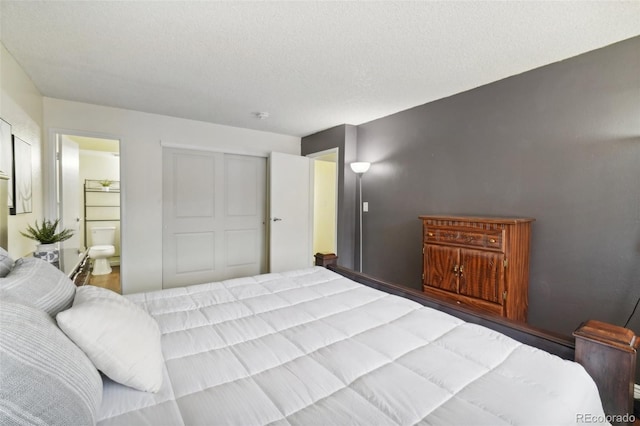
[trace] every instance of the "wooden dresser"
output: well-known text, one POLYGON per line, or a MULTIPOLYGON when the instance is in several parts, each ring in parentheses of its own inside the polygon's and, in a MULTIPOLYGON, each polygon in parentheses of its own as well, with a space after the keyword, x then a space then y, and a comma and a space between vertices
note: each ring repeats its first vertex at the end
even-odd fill
POLYGON ((419 216, 423 223, 423 291, 429 295, 474 309, 503 316, 513 320, 526 322, 528 301, 529 255, 531 224, 535 219, 527 218, 464 217, 454 216, 419 216))

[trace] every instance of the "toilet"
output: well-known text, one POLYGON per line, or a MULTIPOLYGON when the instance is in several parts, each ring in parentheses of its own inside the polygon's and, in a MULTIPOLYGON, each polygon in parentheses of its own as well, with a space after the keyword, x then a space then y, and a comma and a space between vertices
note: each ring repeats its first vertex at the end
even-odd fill
POLYGON ((92 275, 105 275, 111 273, 112 270, 108 259, 115 254, 115 227, 93 227, 91 230, 92 245, 89 250, 88 254, 89 258, 93 259, 93 266, 92 275))

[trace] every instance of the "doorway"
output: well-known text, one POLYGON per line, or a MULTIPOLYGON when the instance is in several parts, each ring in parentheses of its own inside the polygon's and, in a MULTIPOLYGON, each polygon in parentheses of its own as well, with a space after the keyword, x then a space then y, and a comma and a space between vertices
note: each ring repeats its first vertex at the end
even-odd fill
POLYGON ((61 250, 83 252, 97 245, 113 245, 105 264, 109 265, 109 269, 101 268, 99 272, 95 268, 97 258, 93 250, 90 261, 94 267, 87 284, 108 288, 122 294, 120 274, 121 254, 121 229, 120 225, 121 209, 120 182, 120 140, 76 134, 72 132, 59 132, 54 135, 55 143, 55 216, 60 219, 62 227, 72 229, 75 236, 61 244, 61 250))
POLYGON ((313 162, 313 253, 334 253, 338 256, 337 249, 337 226, 338 204, 338 168, 337 168, 339 148, 333 148, 331 149, 307 155, 313 162))

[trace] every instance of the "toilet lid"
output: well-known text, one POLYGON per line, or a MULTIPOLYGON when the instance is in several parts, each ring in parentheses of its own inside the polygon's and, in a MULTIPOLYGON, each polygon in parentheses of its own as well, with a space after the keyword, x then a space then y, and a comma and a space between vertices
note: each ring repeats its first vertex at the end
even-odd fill
POLYGON ((98 245, 90 247, 90 250, 107 250, 114 249, 114 246, 110 245, 98 245))

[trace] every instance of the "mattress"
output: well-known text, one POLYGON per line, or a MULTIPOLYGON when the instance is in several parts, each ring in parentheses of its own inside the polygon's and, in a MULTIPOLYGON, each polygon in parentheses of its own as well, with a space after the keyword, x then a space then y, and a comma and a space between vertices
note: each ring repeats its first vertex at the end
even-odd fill
POLYGON ((103 402, 98 415, 98 425, 218 425, 359 424, 366 425, 463 424, 574 424, 585 418, 605 420, 596 385, 580 365, 520 343, 490 329, 468 323, 411 301, 358 284, 324 268, 317 267, 284 273, 270 274, 127 296, 145 309, 159 322, 165 366, 163 388, 156 394, 137 391, 104 378, 103 402))

